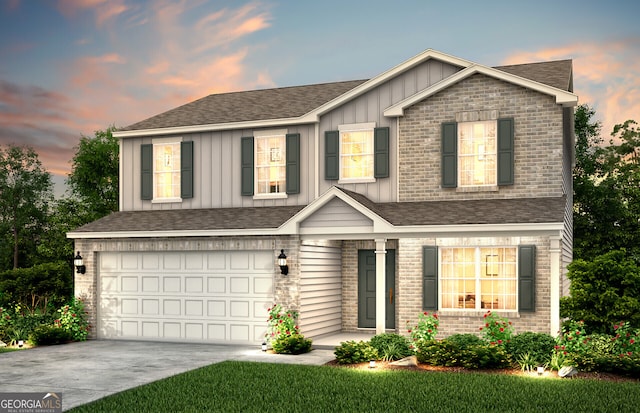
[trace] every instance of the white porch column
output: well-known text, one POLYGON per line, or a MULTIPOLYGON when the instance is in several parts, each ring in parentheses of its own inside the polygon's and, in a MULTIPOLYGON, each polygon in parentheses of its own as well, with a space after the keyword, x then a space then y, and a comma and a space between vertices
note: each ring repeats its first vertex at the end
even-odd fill
POLYGON ((386 273, 386 239, 375 239, 376 247, 375 254, 376 258, 376 334, 381 334, 385 332, 386 322, 386 273))
POLYGON ((561 274, 560 261, 561 247, 560 238, 552 237, 550 240, 550 247, 549 251, 550 259, 550 334, 555 337, 557 336, 560 329, 560 278, 561 274))

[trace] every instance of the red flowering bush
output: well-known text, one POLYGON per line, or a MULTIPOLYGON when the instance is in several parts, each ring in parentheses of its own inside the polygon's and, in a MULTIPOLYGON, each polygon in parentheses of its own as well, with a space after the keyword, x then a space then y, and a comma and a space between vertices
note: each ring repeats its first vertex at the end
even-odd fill
POLYGON ((427 312, 424 312, 418 315, 418 323, 412 326, 411 326, 409 320, 407 320, 407 330, 415 347, 415 342, 434 340, 438 330, 439 324, 438 315, 435 313, 431 314, 427 312))
POLYGON ((271 343, 273 350, 277 353, 294 354, 298 354, 310 351, 311 344, 311 340, 307 339, 300 333, 297 321, 299 313, 294 310, 284 310, 280 304, 275 304, 269 309, 268 330, 265 336, 265 341, 271 343))
POLYGON ((611 339, 614 345, 614 353, 622 357, 626 357, 640 354, 640 330, 631 328, 630 324, 623 321, 614 325, 615 336, 611 339))
POLYGON ((86 318, 86 312, 84 309, 84 303, 81 299, 73 298, 69 304, 62 307, 57 311, 59 318, 54 321, 55 327, 61 328, 71 334, 72 339, 75 341, 86 341, 90 327, 86 318))
POLYGON ((564 355, 573 354, 580 354, 585 352, 590 348, 589 344, 590 338, 585 329, 584 322, 582 321, 575 321, 571 320, 566 323, 561 336, 558 337, 557 344, 555 348, 556 352, 564 355))
POLYGON ((507 319, 489 311, 484 316, 485 325, 479 328, 482 333, 484 340, 492 345, 503 346, 513 337, 514 333, 511 322, 507 319))

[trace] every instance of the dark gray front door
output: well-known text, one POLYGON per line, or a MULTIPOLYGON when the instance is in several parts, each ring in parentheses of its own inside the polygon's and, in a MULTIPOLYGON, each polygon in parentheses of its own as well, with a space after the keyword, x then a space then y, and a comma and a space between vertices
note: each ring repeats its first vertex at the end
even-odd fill
MULTIPOLYGON (((374 250, 358 250, 358 327, 363 328, 375 328, 376 326, 376 259, 374 250)), ((387 250, 386 259, 385 316, 387 329, 395 329, 395 250, 387 250)))

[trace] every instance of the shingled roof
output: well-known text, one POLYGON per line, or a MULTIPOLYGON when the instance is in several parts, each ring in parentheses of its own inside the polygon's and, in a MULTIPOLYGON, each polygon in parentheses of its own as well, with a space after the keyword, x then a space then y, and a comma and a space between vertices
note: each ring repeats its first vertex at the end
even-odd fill
POLYGON ((121 129, 121 131, 151 129, 186 126, 241 122, 247 121, 292 118, 301 116, 356 87, 367 80, 349 81, 280 88, 217 94, 210 95, 121 129))
MULTIPOLYGON (((213 94, 120 129, 119 131, 130 131, 234 123, 252 121, 262 121, 300 117, 312 111, 362 84, 368 80, 347 81, 258 90, 213 94)), ((571 60, 554 61, 494 67, 496 69, 566 91, 572 91, 572 65, 571 60)))
MULTIPOLYGON (((504 224, 517 223, 526 224, 563 222, 566 197, 513 199, 495 199, 473 200, 375 203, 361 194, 339 188, 343 192, 394 226, 417 226, 483 224, 504 224)), ((282 206, 275 207, 220 208, 214 209, 129 211, 116 212, 76 229, 75 233, 149 232, 238 230, 271 229, 275 230, 302 210, 304 206, 282 206)))

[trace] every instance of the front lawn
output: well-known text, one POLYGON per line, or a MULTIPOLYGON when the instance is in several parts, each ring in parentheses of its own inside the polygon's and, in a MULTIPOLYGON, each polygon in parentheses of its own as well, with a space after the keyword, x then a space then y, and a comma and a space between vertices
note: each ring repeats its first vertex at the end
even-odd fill
POLYGON ((611 412, 635 412, 640 404, 640 386, 632 382, 616 383, 604 381, 579 379, 551 379, 493 374, 401 371, 397 370, 368 370, 349 369, 326 366, 308 366, 228 361, 175 376, 117 394, 71 410, 73 412, 103 412, 124 411, 147 412, 190 412, 209 411, 232 412, 326 412, 330 411, 353 412, 483 412, 487 411, 514 412, 536 411, 541 412, 576 411, 611 412))

